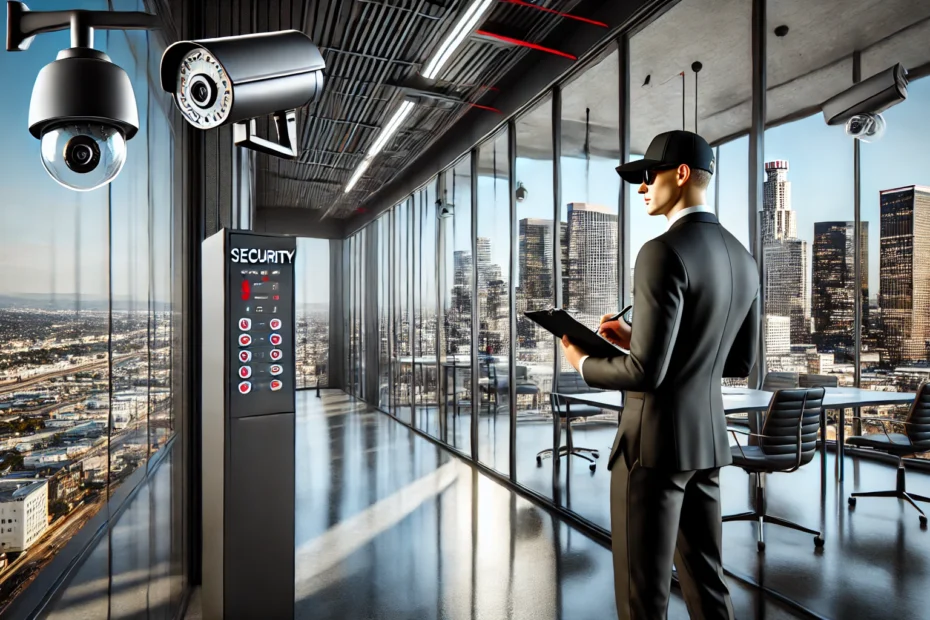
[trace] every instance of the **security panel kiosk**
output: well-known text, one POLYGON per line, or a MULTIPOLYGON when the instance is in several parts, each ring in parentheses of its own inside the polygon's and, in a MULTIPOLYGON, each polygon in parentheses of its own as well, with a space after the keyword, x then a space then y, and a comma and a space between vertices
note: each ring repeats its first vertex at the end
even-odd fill
POLYGON ((296 238, 223 229, 202 242, 202 382, 203 585, 202 590, 204 619, 292 618, 294 614, 295 580, 295 317, 294 274, 296 238))

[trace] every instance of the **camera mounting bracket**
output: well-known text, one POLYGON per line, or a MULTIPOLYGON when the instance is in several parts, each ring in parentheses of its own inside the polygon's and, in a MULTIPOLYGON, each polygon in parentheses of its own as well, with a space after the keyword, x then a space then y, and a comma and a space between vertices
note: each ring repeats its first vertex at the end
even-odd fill
POLYGON ((274 122, 278 139, 277 143, 258 137, 256 129, 256 119, 251 119, 247 121, 233 123, 233 138, 234 144, 276 157, 295 159, 300 155, 297 146, 297 109, 278 111, 273 114, 274 122))
POLYGON ((26 51, 36 35, 43 33, 71 29, 71 47, 93 48, 93 29, 144 30, 160 29, 161 23, 156 15, 143 12, 117 11, 97 11, 80 9, 64 11, 31 11, 24 3, 16 1, 8 1, 6 51, 26 51))

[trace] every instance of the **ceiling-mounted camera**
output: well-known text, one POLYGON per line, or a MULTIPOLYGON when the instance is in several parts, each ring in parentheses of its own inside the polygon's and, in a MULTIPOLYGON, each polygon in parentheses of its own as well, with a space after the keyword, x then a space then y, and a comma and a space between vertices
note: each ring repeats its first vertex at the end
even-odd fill
POLYGON ((169 46, 162 58, 160 72, 162 89, 174 95, 174 101, 187 122, 200 129, 208 129, 234 123, 234 143, 279 157, 297 157, 297 109, 313 101, 322 93, 324 60, 318 49, 304 33, 294 30, 181 42, 169 46), (270 114, 274 116, 278 139, 276 143, 257 137, 255 118, 270 114))
POLYGON ((89 191, 107 184, 119 174, 127 155, 127 142, 138 132, 139 121, 134 94, 129 76, 105 54, 93 48, 93 29, 147 29, 159 27, 155 15, 139 12, 95 11, 82 10, 33 12, 22 2, 8 2, 6 51, 26 51, 37 34, 71 28, 71 47, 60 52, 55 60, 40 71, 33 88, 28 117, 28 127, 31 134, 41 141, 40 154, 43 165, 52 178, 67 188, 79 191, 89 191))
POLYGON ((528 194, 528 190, 524 186, 522 182, 518 182, 518 185, 515 191, 515 197, 517 202, 523 202, 526 198, 528 194))
POLYGON ((886 123, 881 112, 907 99, 907 71, 899 63, 858 83, 828 100, 821 106, 827 125, 845 124, 846 134, 866 142, 876 141, 884 134, 886 123))
POLYGON ((435 204, 437 209, 437 217, 440 219, 447 219, 453 217, 454 213, 454 205, 446 202, 442 200, 437 200, 435 204))

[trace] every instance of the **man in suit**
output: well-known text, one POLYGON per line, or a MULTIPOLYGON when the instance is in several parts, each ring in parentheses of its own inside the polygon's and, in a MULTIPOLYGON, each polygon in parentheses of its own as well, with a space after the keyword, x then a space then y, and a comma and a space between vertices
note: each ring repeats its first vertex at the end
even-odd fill
POLYGON ((705 192, 714 171, 714 152, 703 138, 691 132, 673 131, 655 137, 642 160, 621 165, 616 170, 625 181, 638 184, 649 214, 668 218, 668 231, 643 245, 634 265, 634 321, 602 323, 601 333, 630 352, 606 359, 589 357, 566 339, 562 340, 566 358, 592 387, 625 391, 624 408, 608 464, 611 474, 611 520, 617 608, 620 620, 656 620, 666 617, 674 561, 691 618, 734 619, 733 607, 722 569, 719 468, 732 463, 721 391, 722 377, 747 377, 755 360, 760 329, 758 300, 759 282, 756 262, 739 241, 722 226, 706 203, 705 192))

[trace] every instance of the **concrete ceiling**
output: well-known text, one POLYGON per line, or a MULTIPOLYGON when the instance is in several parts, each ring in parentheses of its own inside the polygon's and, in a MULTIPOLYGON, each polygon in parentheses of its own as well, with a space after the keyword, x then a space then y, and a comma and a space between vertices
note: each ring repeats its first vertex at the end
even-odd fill
MULTIPOLYGON (((750 126, 751 82, 751 2, 747 0, 682 0, 630 38, 631 153, 643 153, 654 134, 682 127, 682 79, 679 74, 685 72, 685 129, 694 130, 695 76, 690 67, 695 60, 703 64, 698 83, 698 131, 713 144, 747 132, 750 126)), ((852 55, 860 49, 863 79, 900 62, 910 70, 930 62, 930 0, 778 0, 769 2, 767 52, 767 123, 811 112, 823 102, 852 84, 852 55), (790 28, 786 36, 778 38, 773 31, 782 24, 790 28)), ((617 53, 612 51, 562 90, 562 153, 567 156, 585 156, 586 110, 590 110, 588 125, 588 151, 595 156, 620 159, 617 131, 619 114, 617 53)), ((521 156, 551 157, 550 123, 545 114, 532 114, 522 119, 518 148, 521 156)))

